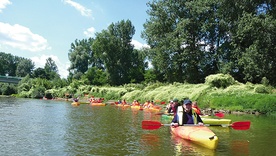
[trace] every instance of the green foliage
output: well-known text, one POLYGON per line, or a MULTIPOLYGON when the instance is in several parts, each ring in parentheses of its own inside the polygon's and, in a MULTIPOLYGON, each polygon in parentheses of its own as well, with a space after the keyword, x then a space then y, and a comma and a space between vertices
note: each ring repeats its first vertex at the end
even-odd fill
POLYGON ((33 70, 35 66, 33 62, 29 59, 21 59, 21 60, 18 64, 16 70, 16 76, 20 77, 24 77, 30 73, 32 73, 33 70))
POLYGON ((92 64, 93 67, 94 65, 95 64, 97 64, 96 59, 93 54, 92 52, 91 45, 93 44, 94 40, 95 39, 90 38, 88 39, 78 40, 76 39, 74 43, 71 43, 71 48, 69 51, 69 52, 68 56, 71 63, 69 69, 68 69, 71 74, 73 74, 73 76, 78 73, 78 78, 80 78, 80 73, 85 73, 88 69, 89 65, 92 64))
POLYGON ((30 96, 31 98, 35 98, 38 99, 39 98, 43 98, 45 90, 46 90, 45 87, 41 86, 39 86, 32 88, 30 91, 30 96))
POLYGON ((271 88, 267 86, 261 85, 256 85, 254 89, 255 92, 258 93, 262 93, 266 94, 271 93, 271 88))
POLYGON ((114 24, 114 23, 110 24, 107 30, 103 30, 101 33, 97 33, 95 41, 93 44, 93 49, 97 58, 103 60, 104 65, 108 81, 108 85, 109 84, 113 86, 117 86, 125 84, 132 82, 140 82, 143 80, 144 68, 144 60, 143 55, 140 55, 139 51, 135 50, 132 44, 131 45, 132 38, 135 32, 135 29, 130 20, 125 20, 127 21, 122 20, 114 24))
POLYGON ((16 94, 17 93, 17 89, 15 85, 14 84, 0 83, 0 95, 7 95, 16 94))
POLYGON ((234 84, 235 84, 235 80, 234 79, 231 75, 227 74, 217 74, 215 75, 210 75, 205 78, 205 83, 211 86, 212 87, 222 88, 226 88, 231 85, 234 84))
POLYGON ((107 84, 107 76, 106 72, 103 71, 103 70, 96 67, 92 67, 90 68, 89 68, 87 72, 84 74, 82 78, 88 78, 86 79, 90 82, 87 84, 101 86, 107 84))

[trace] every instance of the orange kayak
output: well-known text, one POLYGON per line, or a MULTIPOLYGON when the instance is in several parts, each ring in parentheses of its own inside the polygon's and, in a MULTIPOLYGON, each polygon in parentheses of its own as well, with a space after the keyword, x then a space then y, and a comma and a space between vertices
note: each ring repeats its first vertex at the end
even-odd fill
POLYGON ((106 106, 106 104, 104 103, 90 103, 91 106, 106 106))
POLYGON ((73 106, 79 106, 80 104, 80 102, 74 102, 70 104, 73 106))
POLYGON ((173 134, 186 140, 189 140, 196 144, 200 145, 209 149, 216 149, 218 144, 218 138, 209 128, 205 126, 187 125, 188 126, 184 125, 186 126, 171 127, 171 131, 173 134))
POLYGON ((132 105, 131 108, 132 109, 134 109, 141 110, 139 109, 143 110, 143 107, 141 106, 136 105, 132 105))
POLYGON ((122 105, 124 104, 116 104, 116 106, 121 107, 130 107, 130 105, 126 104, 122 105))
POLYGON ((157 107, 153 107, 149 108, 144 108, 144 111, 153 111, 154 112, 159 111, 163 108, 157 107))

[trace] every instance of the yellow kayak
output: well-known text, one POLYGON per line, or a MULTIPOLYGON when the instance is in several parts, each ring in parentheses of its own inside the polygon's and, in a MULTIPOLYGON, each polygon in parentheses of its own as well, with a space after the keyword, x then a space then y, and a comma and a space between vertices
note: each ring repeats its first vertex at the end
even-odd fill
POLYGON ((123 107, 130 107, 130 105, 128 104, 117 104, 114 106, 123 107))
POLYGON ((138 110, 143 110, 143 107, 142 106, 134 105, 133 105, 132 104, 131 109, 138 110))
POLYGON ((106 104, 104 103, 90 103, 91 106, 106 106, 106 104))
POLYGON ((70 104, 73 106, 79 106, 80 104, 80 102, 74 102, 70 104))
POLYGON ((173 134, 186 140, 190 140, 191 141, 194 143, 207 148, 210 149, 216 149, 218 144, 218 138, 208 127, 204 126, 200 126, 190 125, 188 126, 184 125, 186 126, 171 127, 171 131, 173 134))
POLYGON ((227 125, 231 124, 232 120, 230 119, 221 119, 207 118, 202 118, 204 117, 201 118, 204 124, 206 124, 214 126, 227 125))

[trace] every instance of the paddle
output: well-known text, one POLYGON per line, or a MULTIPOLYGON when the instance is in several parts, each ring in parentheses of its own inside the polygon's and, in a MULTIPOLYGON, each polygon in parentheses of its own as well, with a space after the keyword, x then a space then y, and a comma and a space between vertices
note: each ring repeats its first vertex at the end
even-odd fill
MULTIPOLYGON (((151 130, 159 129, 162 126, 172 126, 169 124, 163 124, 157 121, 143 120, 142 123, 142 129, 151 130)), ((238 121, 240 122, 235 122, 231 124, 227 125, 222 125, 224 128, 224 126, 231 127, 236 130, 248 130, 250 127, 251 122, 249 121, 238 121)), ((186 124, 183 126, 200 126, 198 125, 186 124)), ((211 126, 206 124, 205 124, 204 126, 211 126)))
MULTIPOLYGON (((224 113, 215 113, 214 115, 220 118, 223 118, 224 117, 224 113)), ((167 113, 161 112, 154 114, 157 115, 162 115, 167 113)), ((171 114, 166 114, 169 115, 173 115, 171 114)))

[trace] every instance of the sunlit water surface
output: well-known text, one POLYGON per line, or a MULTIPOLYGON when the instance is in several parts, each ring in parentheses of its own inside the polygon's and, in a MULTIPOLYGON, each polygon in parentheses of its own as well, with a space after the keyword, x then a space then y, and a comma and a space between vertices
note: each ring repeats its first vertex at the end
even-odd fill
POLYGON ((275 132, 276 132, 275 117, 269 116, 241 115, 243 116, 229 115, 224 116, 234 121, 251 121, 251 129, 244 131, 239 131, 231 128, 219 127, 210 127, 216 134, 219 138, 219 144, 217 150, 210 150, 173 136, 170 132, 168 127, 164 126, 156 130, 143 130, 140 123, 144 120, 157 120, 161 122, 169 122, 161 120, 161 116, 154 113, 118 107, 113 105, 101 106, 91 106, 84 104, 77 107, 71 106, 70 102, 61 101, 6 98, 0 97, 0 130, 1 134, 0 141, 0 155, 9 155, 13 156, 22 155, 47 155, 51 156, 56 155, 154 155, 162 155, 166 156, 177 155, 254 155, 272 155, 276 152, 276 148, 273 148, 276 141, 275 132))

